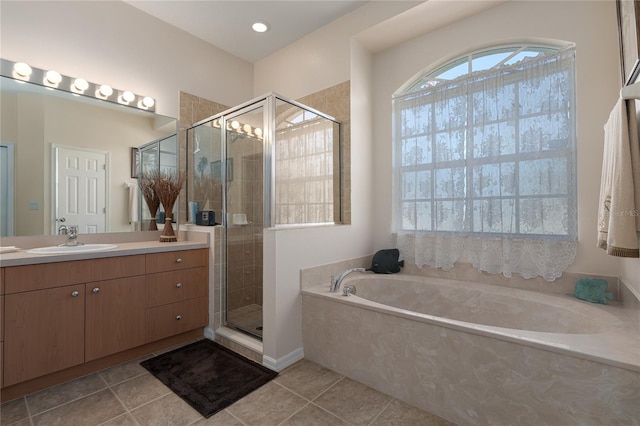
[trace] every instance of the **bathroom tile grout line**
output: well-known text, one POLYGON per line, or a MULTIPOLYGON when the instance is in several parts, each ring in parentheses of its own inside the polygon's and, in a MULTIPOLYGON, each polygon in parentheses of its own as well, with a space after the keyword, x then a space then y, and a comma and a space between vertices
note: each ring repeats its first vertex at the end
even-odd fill
POLYGON ((319 393, 311 399, 309 399, 299 394, 280 383, 275 378, 274 381, 280 386, 298 396, 306 400, 308 403, 304 405, 301 409, 297 411, 282 422, 280 424, 284 423, 287 420, 292 417, 310 404, 334 416, 349 425, 352 425, 352 423, 343 418, 336 413, 325 408, 316 403, 315 400, 316 400, 327 392, 334 387, 346 377, 341 375, 342 376, 324 390, 319 393))
POLYGON ((312 405, 333 416, 341 420, 347 424, 352 426, 352 423, 344 419, 337 414, 321 406, 314 402, 318 398, 345 378, 342 375, 335 383, 331 384, 328 388, 321 392, 311 399, 305 397, 292 390, 280 383, 274 380, 276 384, 280 386, 286 390, 303 399, 308 402, 277 425, 281 425, 293 417, 304 409, 310 405, 312 405))
MULTIPOLYGON (((114 419, 126 414, 133 419, 136 425, 139 425, 139 422, 131 412, 131 411, 121 399, 113 389, 111 384, 106 383, 110 391, 122 406, 125 410, 125 413, 117 416, 102 423, 101 425, 109 422, 114 419)), ((142 376, 147 373, 143 372, 143 373, 137 375, 126 380, 121 381, 113 384, 113 386, 118 385, 142 376)), ((99 372, 103 380, 106 381, 99 372)))
POLYGON ((395 398, 391 397, 390 399, 378 413, 369 423, 368 421, 368 425, 372 425, 386 410, 392 403, 394 400, 395 402, 395 398))

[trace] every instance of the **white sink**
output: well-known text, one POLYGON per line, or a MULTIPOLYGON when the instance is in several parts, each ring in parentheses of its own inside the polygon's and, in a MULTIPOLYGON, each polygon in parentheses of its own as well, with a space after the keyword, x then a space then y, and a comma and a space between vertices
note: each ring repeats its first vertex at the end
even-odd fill
POLYGON ((54 246, 37 248, 28 250, 27 253, 36 254, 41 254, 45 255, 50 254, 67 254, 80 253, 95 252, 111 250, 116 248, 119 246, 112 244, 82 244, 84 245, 72 246, 54 246))

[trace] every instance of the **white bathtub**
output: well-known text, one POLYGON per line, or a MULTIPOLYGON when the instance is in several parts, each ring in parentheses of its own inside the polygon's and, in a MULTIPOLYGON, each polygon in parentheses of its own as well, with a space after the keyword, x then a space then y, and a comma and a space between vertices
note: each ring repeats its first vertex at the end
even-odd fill
POLYGON ((343 282, 357 286, 357 295, 347 297, 328 291, 328 285, 314 286, 303 290, 303 337, 305 357, 388 394, 462 425, 521 425, 569 425, 640 424, 640 311, 625 309, 617 305, 597 305, 562 296, 459 281, 402 275, 353 274, 343 282))

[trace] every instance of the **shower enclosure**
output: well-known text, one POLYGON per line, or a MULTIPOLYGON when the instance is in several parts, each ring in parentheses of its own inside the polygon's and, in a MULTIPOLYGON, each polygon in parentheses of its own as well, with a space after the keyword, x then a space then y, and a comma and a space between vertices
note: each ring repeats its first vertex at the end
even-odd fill
POLYGON ((333 118, 309 107, 274 94, 269 94, 198 122, 187 130, 187 153, 189 221, 196 222, 195 209, 214 213, 216 222, 222 225, 219 256, 221 292, 220 316, 223 326, 235 329, 261 339, 263 326, 262 316, 263 228, 275 227, 308 226, 341 223, 340 123, 333 118))

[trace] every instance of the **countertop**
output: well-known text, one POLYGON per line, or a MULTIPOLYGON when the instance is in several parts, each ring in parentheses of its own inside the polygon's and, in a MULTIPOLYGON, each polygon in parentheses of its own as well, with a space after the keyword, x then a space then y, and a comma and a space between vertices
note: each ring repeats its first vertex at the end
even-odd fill
POLYGON ((6 267, 26 265, 81 260, 152 253, 165 252, 194 249, 208 248, 210 244, 206 241, 185 241, 169 242, 149 241, 140 241, 136 242, 114 242, 117 248, 109 250, 103 251, 80 253, 50 254, 45 255, 28 253, 28 249, 19 249, 14 252, 0 254, 0 267, 6 267))

